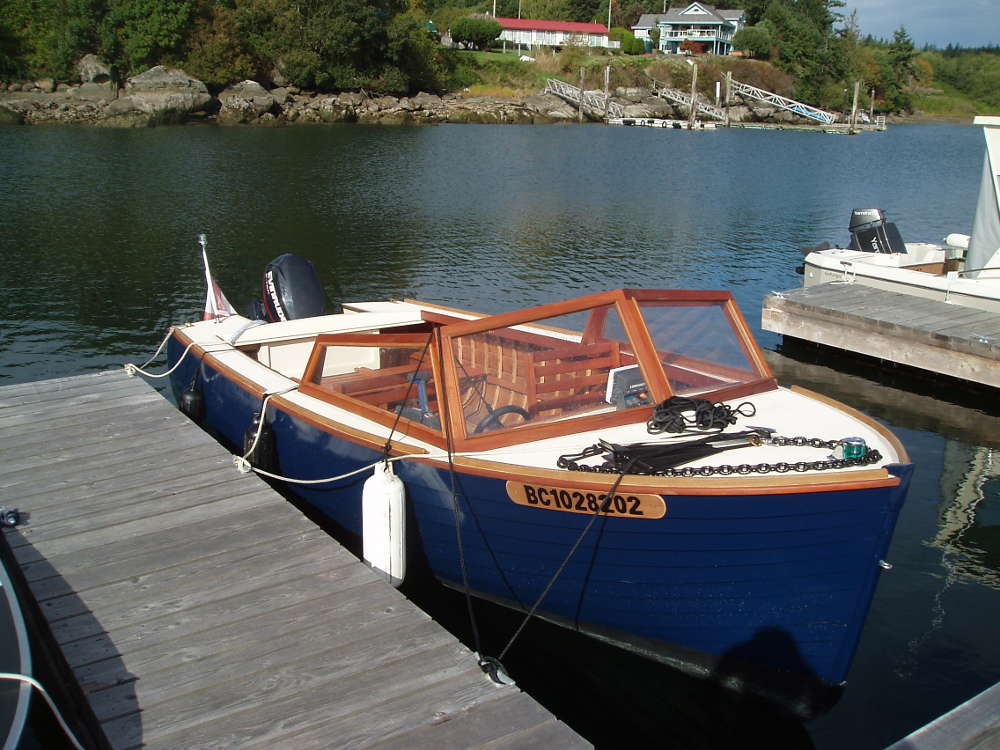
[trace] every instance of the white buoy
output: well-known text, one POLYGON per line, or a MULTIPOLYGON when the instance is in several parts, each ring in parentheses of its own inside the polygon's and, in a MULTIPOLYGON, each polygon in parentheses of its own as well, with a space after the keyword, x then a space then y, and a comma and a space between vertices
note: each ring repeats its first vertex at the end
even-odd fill
POLYGON ((375 467, 373 476, 364 483, 362 501, 363 559, 374 569, 382 574, 390 584, 396 587, 402 584, 405 574, 406 547, 405 542, 406 527, 405 518, 405 492, 403 483, 393 472, 391 465, 387 460, 375 467))

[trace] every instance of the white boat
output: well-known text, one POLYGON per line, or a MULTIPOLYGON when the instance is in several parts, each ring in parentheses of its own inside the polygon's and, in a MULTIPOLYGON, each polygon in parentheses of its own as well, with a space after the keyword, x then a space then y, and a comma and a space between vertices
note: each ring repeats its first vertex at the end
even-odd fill
POLYGON ((879 209, 854 209, 849 229, 853 238, 850 247, 813 249, 807 252, 802 270, 806 287, 829 282, 854 283, 1000 313, 1000 166, 1000 117, 975 117, 974 124, 983 126, 986 144, 983 173, 971 237, 963 234, 948 234, 943 245, 923 242, 903 242, 895 225, 887 221, 884 212, 879 209))

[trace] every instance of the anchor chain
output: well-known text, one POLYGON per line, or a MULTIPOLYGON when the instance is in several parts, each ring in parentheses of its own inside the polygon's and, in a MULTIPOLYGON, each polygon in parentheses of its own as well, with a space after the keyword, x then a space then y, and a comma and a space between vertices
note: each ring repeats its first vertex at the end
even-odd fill
MULTIPOLYGON (((653 471, 644 471, 638 468, 629 473, 669 477, 701 477, 738 475, 818 471, 841 469, 871 465, 883 460, 879 450, 867 448, 862 456, 847 458, 831 458, 813 461, 763 463, 722 464, 713 466, 670 468, 665 468, 653 471)), ((615 454, 615 446, 603 442, 584 449, 581 453, 561 456, 557 459, 557 467, 565 469, 584 472, 614 474, 621 473, 620 460, 615 454), (602 454, 610 454, 603 464, 594 466, 579 463, 580 459, 590 458, 602 454)), ((759 435, 748 441, 753 445, 766 445, 823 448, 834 450, 845 442, 841 440, 826 440, 801 436, 787 437, 772 435, 759 435)))

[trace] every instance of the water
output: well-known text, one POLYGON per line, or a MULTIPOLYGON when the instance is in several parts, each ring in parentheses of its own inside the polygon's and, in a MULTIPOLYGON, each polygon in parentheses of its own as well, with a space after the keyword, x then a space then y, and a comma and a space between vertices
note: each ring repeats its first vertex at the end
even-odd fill
MULTIPOLYGON (((798 287, 799 246, 844 241, 851 208, 883 207, 908 240, 937 240, 950 231, 970 232, 982 160, 982 132, 970 126, 920 125, 850 138, 807 133, 747 131, 687 132, 591 126, 302 127, 270 130, 197 127, 118 131, 34 127, 0 129, 0 282, 0 385, 101 370, 150 355, 169 324, 201 316, 205 287, 195 235, 206 231, 214 274, 238 308, 256 294, 264 264, 285 251, 314 259, 331 299, 411 297, 490 312, 621 286, 730 288, 784 383, 798 383, 829 393, 885 422, 900 435, 918 468, 888 557, 896 567, 882 577, 843 699, 831 713, 803 726, 753 703, 718 694, 701 683, 541 623, 532 623, 505 662, 519 682, 566 721, 603 746, 613 745, 621 726, 635 726, 652 745, 716 748, 759 737, 772 747, 881 748, 1000 679, 1000 595, 1000 472, 992 463, 999 444, 994 396, 957 398, 960 386, 926 386, 906 380, 891 386, 876 368, 824 356, 818 365, 785 356, 778 336, 759 330, 760 302, 769 291, 798 287)), ((432 590, 425 605, 457 631, 467 630, 462 599, 432 590)), ((518 622, 489 608, 481 637, 495 654, 518 622)))

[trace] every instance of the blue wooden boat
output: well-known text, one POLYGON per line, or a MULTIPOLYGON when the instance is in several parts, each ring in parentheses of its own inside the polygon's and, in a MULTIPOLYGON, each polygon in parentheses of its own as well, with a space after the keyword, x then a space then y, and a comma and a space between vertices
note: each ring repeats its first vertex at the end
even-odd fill
POLYGON ((415 300, 344 304, 342 313, 269 321, 228 315, 172 328, 167 351, 179 405, 201 424, 265 472, 294 480, 322 480, 360 469, 360 474, 312 484, 288 483, 290 489, 352 534, 363 534, 363 486, 386 458, 405 491, 405 535, 397 525, 387 532, 397 553, 425 564, 443 584, 539 617, 730 685, 786 696, 801 714, 822 710, 846 679, 912 472, 905 449, 890 431, 864 414, 804 389, 779 387, 732 297, 727 292, 621 289, 489 317, 415 300))

